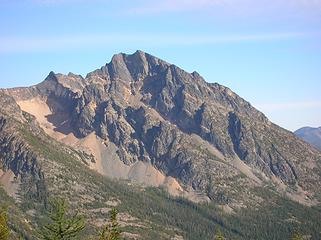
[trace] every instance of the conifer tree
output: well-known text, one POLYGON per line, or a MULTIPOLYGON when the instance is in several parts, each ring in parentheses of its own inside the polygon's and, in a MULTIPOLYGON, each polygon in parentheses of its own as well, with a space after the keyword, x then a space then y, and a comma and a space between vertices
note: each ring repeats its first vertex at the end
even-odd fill
POLYGON ((225 240, 225 239, 221 231, 219 230, 221 229, 218 229, 215 235, 214 240, 225 240))
POLYGON ((79 233, 83 230, 85 226, 83 217, 77 214, 71 215, 68 212, 68 206, 67 202, 63 199, 55 199, 50 201, 50 205, 51 209, 50 208, 49 218, 51 222, 43 227, 41 234, 42 235, 42 239, 47 240, 66 240, 73 239, 78 236, 79 233))
POLYGON ((300 233, 296 232, 295 232, 291 238, 291 240, 303 240, 303 237, 300 233))
POLYGON ((114 207, 111 211, 110 219, 110 223, 105 226, 100 235, 100 236, 99 240, 118 240, 122 239, 120 237, 121 232, 119 229, 119 225, 117 220, 117 216, 118 212, 114 207))
POLYGON ((8 226, 8 219, 6 209, 2 208, 0 208, 0 240, 7 240, 10 234, 10 230, 8 226))

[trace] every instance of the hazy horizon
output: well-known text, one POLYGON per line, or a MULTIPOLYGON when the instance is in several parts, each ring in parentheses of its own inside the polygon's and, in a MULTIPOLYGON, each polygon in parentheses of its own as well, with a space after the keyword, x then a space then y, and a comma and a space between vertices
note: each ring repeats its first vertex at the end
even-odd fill
POLYGON ((319 92, 321 88, 321 0, 310 1, 296 0, 290 2, 285 0, 268 1, 234 0, 202 0, 198 1, 184 0, 166 0, 157 2, 142 0, 107 1, 97 0, 90 1, 82 0, 31 0, 13 1, 3 0, 0 4, 0 61, 1 71, 0 88, 28 86, 41 82, 50 71, 65 73, 71 72, 83 75, 109 62, 113 55, 120 52, 131 53, 139 49, 176 65, 189 72, 197 71, 209 82, 216 82, 228 87, 267 115, 272 122, 292 131, 304 126, 321 127, 321 96, 319 92))

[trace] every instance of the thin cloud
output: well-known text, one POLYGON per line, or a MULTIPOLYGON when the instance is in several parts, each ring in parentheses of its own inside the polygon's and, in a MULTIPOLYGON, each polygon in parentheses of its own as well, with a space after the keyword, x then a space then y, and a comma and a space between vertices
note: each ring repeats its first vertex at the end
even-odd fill
MULTIPOLYGON (((191 0, 177 0, 149 1, 143 0, 141 1, 136 1, 136 7, 129 9, 129 12, 143 14, 157 14, 172 12, 183 12, 190 11, 205 10, 211 12, 214 10, 223 10, 224 12, 228 12, 236 14, 263 14, 267 14, 268 12, 283 11, 289 11, 289 10, 298 12, 307 11, 317 11, 321 12, 321 0, 272 0, 259 0, 261 1, 253 0, 197 0, 199 1, 191 0)), ((214 11, 216 14, 220 12, 214 11)))
POLYGON ((129 12, 135 13, 146 14, 144 13, 150 14, 168 12, 176 12, 189 11, 193 10, 206 8, 210 7, 219 6, 225 3, 225 1, 223 0, 197 0, 199 1, 191 0, 165 0, 163 1, 158 1, 157 3, 149 1, 142 1, 142 4, 137 7, 136 7, 129 9, 129 12))
POLYGON ((297 102, 279 103, 273 103, 259 104, 258 103, 256 107, 264 111, 275 111, 294 110, 299 110, 320 108, 321 110, 321 101, 305 101, 301 102, 297 102))
POLYGON ((233 44, 246 42, 280 41, 284 40, 301 38, 308 35, 304 33, 280 33, 260 34, 238 35, 213 36, 209 35, 200 35, 196 36, 184 35, 162 34, 136 34, 94 34, 62 36, 44 37, 4 37, 0 38, 0 53, 24 52, 37 51, 63 50, 85 48, 102 48, 106 45, 112 45, 125 44, 151 46, 161 46, 202 45, 206 44, 210 45, 217 44, 233 44))
POLYGON ((43 5, 49 5, 66 4, 73 3, 86 2, 90 2, 90 0, 24 0, 27 2, 43 5))

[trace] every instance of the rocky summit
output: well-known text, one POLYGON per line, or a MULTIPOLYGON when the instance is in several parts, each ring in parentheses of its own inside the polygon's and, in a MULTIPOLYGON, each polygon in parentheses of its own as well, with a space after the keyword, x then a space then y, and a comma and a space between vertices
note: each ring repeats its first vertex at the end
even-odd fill
MULTIPOLYGON (((52 194, 62 195, 67 192, 73 193, 72 201, 88 204, 96 201, 100 202, 113 201, 119 204, 126 201, 109 189, 112 199, 102 197, 97 189, 108 181, 126 182, 126 189, 138 188, 138 192, 154 187, 164 188, 175 199, 180 196, 197 204, 215 204, 221 208, 225 214, 235 214, 243 209, 260 207, 278 197, 283 197, 303 208, 318 206, 321 200, 321 153, 290 132, 274 124, 261 112, 228 88, 216 83, 206 82, 197 72, 189 73, 176 66, 141 51, 138 51, 131 55, 121 53, 113 56, 111 62, 84 77, 70 73, 66 75, 51 72, 43 82, 35 86, 0 90, 0 139, 1 181, 8 194, 23 203, 24 199, 37 199, 44 202, 52 194), (75 165, 72 170, 67 170, 71 163, 75 165), (93 176, 100 176, 96 183, 93 176)), ((179 235, 189 239, 184 229, 177 227, 179 235)), ((167 235, 158 238, 168 239, 171 233, 167 229, 167 235)), ((136 237, 129 230, 127 237, 136 237)), ((98 221, 99 217, 94 214, 92 218, 98 221)), ((238 235, 235 231, 231 230, 232 234, 238 235)))

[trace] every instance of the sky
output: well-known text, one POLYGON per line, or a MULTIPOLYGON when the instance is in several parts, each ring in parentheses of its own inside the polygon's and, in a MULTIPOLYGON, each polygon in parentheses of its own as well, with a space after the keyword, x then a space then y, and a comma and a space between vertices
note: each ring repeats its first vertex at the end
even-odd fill
POLYGON ((110 61, 112 55, 120 52, 131 53, 139 49, 172 63, 189 72, 197 71, 209 82, 217 82, 230 88, 268 116, 270 120, 287 129, 292 131, 304 126, 321 127, 321 0, 152 0, 0 0, 0 88, 28 86, 41 82, 50 71, 65 73, 71 72, 85 76, 89 72, 100 67, 110 61))

